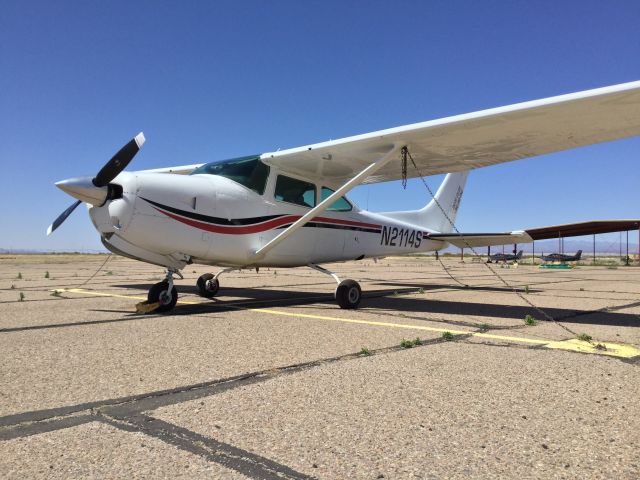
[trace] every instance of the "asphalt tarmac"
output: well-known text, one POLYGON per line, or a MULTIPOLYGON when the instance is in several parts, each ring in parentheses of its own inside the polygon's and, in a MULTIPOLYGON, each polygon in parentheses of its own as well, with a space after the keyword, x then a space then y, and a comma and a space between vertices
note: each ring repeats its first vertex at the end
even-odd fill
POLYGON ((189 265, 176 283, 181 298, 171 314, 136 314, 135 304, 146 299, 147 288, 164 277, 160 268, 106 255, 5 255, 0 257, 0 476, 4 478, 320 478, 324 479, 487 478, 640 478, 640 267, 580 267, 569 270, 544 270, 528 264, 509 269, 447 257, 443 266, 432 258, 396 258, 325 266, 342 277, 360 281, 365 295, 359 310, 341 310, 333 300, 334 280, 310 269, 265 269, 224 274, 218 296, 210 301, 196 295, 197 276, 213 269, 189 265))

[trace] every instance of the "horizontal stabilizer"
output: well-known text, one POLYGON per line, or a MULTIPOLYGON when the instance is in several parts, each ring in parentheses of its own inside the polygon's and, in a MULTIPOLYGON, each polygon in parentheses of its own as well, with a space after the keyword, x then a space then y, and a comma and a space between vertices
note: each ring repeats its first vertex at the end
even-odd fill
POLYGON ((640 226, 640 219, 630 220, 598 220, 557 225, 500 233, 432 233, 428 235, 429 239, 445 241, 457 247, 462 248, 502 245, 521 243, 528 243, 537 240, 560 238, 634 230, 638 230, 640 226))
POLYGON ((462 233, 458 234, 454 233, 438 234, 436 233, 427 235, 429 239, 445 241, 457 247, 462 248, 489 246, 532 242, 533 240, 524 230, 504 233, 462 233))

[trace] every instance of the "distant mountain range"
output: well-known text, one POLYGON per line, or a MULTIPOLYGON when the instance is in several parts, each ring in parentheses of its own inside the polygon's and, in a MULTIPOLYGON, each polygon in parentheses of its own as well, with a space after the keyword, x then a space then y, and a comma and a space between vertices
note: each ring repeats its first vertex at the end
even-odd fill
POLYGON ((84 250, 80 251, 68 250, 38 249, 28 249, 0 248, 0 254, 58 254, 67 253, 86 254, 96 254, 109 253, 105 250, 84 250))

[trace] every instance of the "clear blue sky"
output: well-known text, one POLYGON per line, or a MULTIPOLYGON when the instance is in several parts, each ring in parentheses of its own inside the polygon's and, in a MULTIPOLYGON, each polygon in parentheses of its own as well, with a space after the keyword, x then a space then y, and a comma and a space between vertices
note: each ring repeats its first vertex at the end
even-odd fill
MULTIPOLYGON (((46 226, 73 201, 53 185, 56 180, 96 173, 118 148, 142 129, 148 140, 130 168, 140 169, 202 162, 296 146, 466 112, 640 79, 640 1, 339 1, 175 1, 4 1, 0 4, 0 197, 2 208, 1 248, 100 249, 100 242, 83 207, 48 239, 45 235, 46 226)), ((472 173, 459 216, 459 229, 467 231, 498 231, 598 218, 637 218, 640 214, 640 137, 478 170, 472 173)), ((375 211, 421 207, 427 200, 424 189, 413 181, 406 192, 396 183, 360 188, 350 196, 361 206, 375 211)), ((429 179, 435 188, 438 178, 429 179)))

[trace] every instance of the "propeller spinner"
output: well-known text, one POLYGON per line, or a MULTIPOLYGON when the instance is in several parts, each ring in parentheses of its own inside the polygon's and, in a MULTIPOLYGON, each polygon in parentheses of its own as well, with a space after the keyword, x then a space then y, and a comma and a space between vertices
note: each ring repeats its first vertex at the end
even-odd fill
POLYGON ((109 183, 123 171, 132 160, 145 142, 144 134, 141 132, 125 145, 105 164, 95 177, 80 177, 64 180, 56 183, 56 186, 78 200, 60 214, 52 224, 47 228, 47 235, 49 235, 59 227, 71 214, 80 203, 84 202, 99 206, 104 204, 109 198, 109 183))

